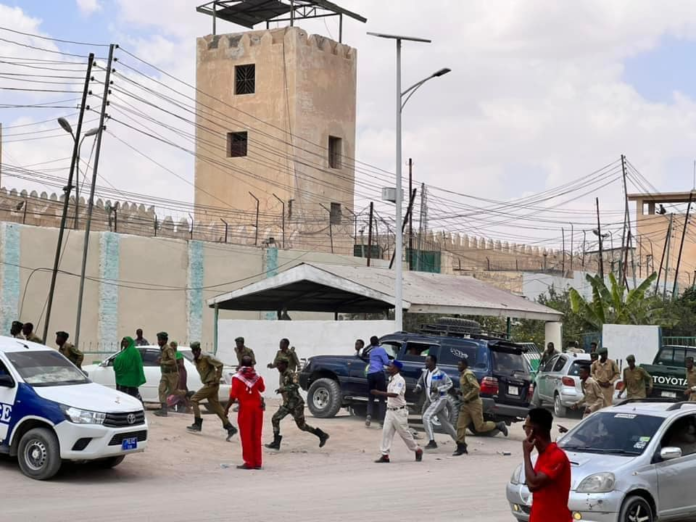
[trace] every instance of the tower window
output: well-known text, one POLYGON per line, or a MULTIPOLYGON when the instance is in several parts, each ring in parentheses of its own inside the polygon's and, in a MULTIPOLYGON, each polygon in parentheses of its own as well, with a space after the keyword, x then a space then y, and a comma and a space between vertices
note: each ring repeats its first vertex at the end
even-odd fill
POLYGON ((329 146, 328 150, 329 158, 329 164, 330 168, 337 169, 342 168, 341 162, 342 154, 342 139, 334 136, 329 136, 329 146))
POLYGON ((235 94, 238 95, 255 94, 255 64, 251 64, 247 65, 235 66, 235 94))
POLYGON ((333 225, 340 225, 342 218, 342 212, 341 203, 332 202, 330 206, 330 223, 333 225))
POLYGON ((248 132, 232 132, 227 134, 227 157, 243 157, 247 156, 247 152, 248 132))

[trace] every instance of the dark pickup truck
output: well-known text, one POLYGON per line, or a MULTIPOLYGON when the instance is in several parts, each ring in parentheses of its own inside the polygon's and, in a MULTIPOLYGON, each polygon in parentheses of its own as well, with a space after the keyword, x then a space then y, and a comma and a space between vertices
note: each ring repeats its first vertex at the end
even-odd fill
POLYGON ((652 365, 641 365, 653 378, 654 387, 651 397, 661 398, 671 400, 685 400, 685 392, 687 388, 686 373, 685 365, 687 356, 696 358, 696 347, 682 346, 663 346, 658 352, 654 360, 652 365))
MULTIPOLYGON (((390 356, 402 362, 404 366, 402 372, 407 384, 406 398, 413 413, 421 413, 424 398, 422 394, 416 396, 414 389, 423 369, 426 355, 432 354, 438 357, 438 367, 447 373, 455 383, 448 411, 450 420, 455 421, 458 413, 459 374, 457 366, 459 360, 466 355, 481 385, 481 397, 484 403, 484 417, 488 420, 503 421, 508 424, 522 420, 526 417, 531 397, 531 376, 524 354, 525 348, 506 340, 481 336, 460 337, 454 336, 446 328, 442 335, 397 333, 385 336, 379 340, 390 356)), ((368 390, 366 374, 367 357, 355 355, 316 356, 309 359, 299 376, 300 387, 308 393, 308 408, 315 417, 326 418, 335 416, 342 407, 350 408, 357 415, 364 415, 368 396, 368 390)))

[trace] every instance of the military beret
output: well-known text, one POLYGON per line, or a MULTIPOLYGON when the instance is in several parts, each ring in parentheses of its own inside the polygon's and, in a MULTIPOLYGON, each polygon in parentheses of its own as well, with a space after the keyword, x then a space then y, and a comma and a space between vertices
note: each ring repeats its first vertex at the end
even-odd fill
POLYGON ((239 342, 244 343, 245 341, 244 337, 237 337, 235 340, 235 342, 239 342))
POLYGON ((634 361, 635 363, 635 356, 633 355, 628 355, 626 358, 627 361, 634 361))
POLYGON ((199 350, 201 349, 201 345, 200 342, 193 342, 190 344, 190 348, 193 350, 199 350))
POLYGON ((608 350, 606 347, 602 347, 596 352, 600 355, 606 355, 608 354, 608 350))
POLYGON ((403 368, 403 363, 397 360, 392 360, 390 364, 393 366, 394 366, 400 370, 403 368))
POLYGON ((13 320, 12 325, 13 328, 17 327, 18 328, 22 328, 24 324, 19 321, 14 321, 13 320))
POLYGON ((56 332, 56 334, 57 337, 61 337, 67 339, 69 338, 69 334, 67 332, 61 331, 56 332))
POLYGON ((168 333, 166 332, 160 332, 156 334, 156 335, 158 339, 168 339, 168 333))

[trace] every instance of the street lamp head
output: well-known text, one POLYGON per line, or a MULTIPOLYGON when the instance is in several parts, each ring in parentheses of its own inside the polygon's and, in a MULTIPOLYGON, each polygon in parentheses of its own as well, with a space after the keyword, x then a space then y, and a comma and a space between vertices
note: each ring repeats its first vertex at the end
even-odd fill
POLYGON ((73 133, 72 128, 69 122, 65 118, 61 117, 57 119, 57 120, 59 124, 66 132, 71 134, 73 133))
POLYGON ((97 127, 92 129, 91 129, 84 133, 84 137, 90 137, 94 136, 99 133, 100 129, 101 128, 97 127))
POLYGON ((445 75, 451 72, 451 69, 447 68, 443 68, 433 74, 433 77, 440 77, 445 75))

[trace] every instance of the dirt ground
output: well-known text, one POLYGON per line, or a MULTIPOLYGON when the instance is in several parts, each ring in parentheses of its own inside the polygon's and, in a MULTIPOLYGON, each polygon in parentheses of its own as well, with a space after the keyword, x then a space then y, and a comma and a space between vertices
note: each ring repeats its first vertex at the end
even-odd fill
MULTIPOLYGON (((282 423, 283 441, 281 453, 264 449, 264 469, 260 471, 237 470, 235 466, 241 463, 241 447, 238 436, 228 443, 217 416, 205 415, 202 435, 190 434, 184 428, 192 422, 192 416, 174 413, 164 420, 148 413, 150 432, 147 452, 130 456, 116 469, 105 471, 86 466, 68 466, 51 482, 37 482, 24 477, 13 460, 0 460, 1 521, 41 522, 94 520, 139 522, 230 521, 316 521, 357 520, 365 522, 386 520, 413 521, 427 519, 439 521, 513 521, 505 496, 505 485, 516 466, 522 461, 521 444, 523 436, 520 422, 512 427, 509 438, 469 437, 469 456, 450 457, 455 444, 444 435, 437 435, 438 450, 426 452, 422 463, 416 463, 398 436, 393 446, 392 463, 386 465, 372 463, 379 455, 381 432, 378 426, 366 428, 361 419, 344 413, 333 419, 315 419, 308 414, 307 423, 321 428, 332 436, 326 446, 320 450, 317 437, 298 430, 289 416, 282 423)), ((264 424, 264 444, 272 439, 271 417, 278 404, 269 400, 264 424)), ((564 419, 562 423, 569 428, 578 421, 564 419)), ((420 432, 420 444, 425 445, 424 433, 420 432)))

